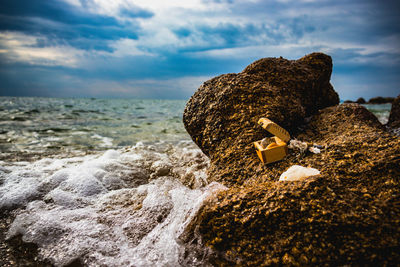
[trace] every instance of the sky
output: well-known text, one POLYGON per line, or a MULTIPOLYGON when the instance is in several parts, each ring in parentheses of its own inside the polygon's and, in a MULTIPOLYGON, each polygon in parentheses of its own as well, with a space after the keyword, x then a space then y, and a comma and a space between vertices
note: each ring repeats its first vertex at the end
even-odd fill
POLYGON ((0 95, 5 96, 148 98, 167 99, 188 99, 203 82, 220 74, 241 72, 251 62, 264 57, 282 57, 296 59, 312 52, 319 51, 332 56, 334 65, 331 82, 342 100, 383 96, 396 96, 400 94, 400 2, 396 0, 351 0, 147 0, 0 0, 0 95))

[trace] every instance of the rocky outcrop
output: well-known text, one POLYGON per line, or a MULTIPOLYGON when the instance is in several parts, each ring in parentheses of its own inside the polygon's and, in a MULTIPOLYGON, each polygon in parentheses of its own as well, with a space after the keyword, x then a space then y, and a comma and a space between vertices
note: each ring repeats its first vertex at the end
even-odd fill
POLYGON ((257 122, 260 117, 267 117, 291 132, 296 131, 297 127, 304 123, 304 119, 317 112, 319 109, 337 104, 339 100, 338 96, 329 82, 332 69, 332 61, 330 57, 321 53, 313 53, 297 60, 289 60, 281 58, 266 58, 256 61, 237 74, 225 74, 205 82, 192 97, 186 105, 183 120, 186 129, 194 141, 200 148, 212 161, 210 176, 214 180, 223 181, 227 183, 240 183, 247 179, 249 174, 253 174, 260 164, 256 160, 252 142, 262 139, 266 134, 265 130, 258 126, 257 122))
POLYGON ((241 73, 221 76, 206 82, 192 98, 186 108, 184 120, 188 131, 196 142, 211 158, 210 178, 228 185, 229 189, 220 193, 205 204, 180 237, 188 248, 181 258, 183 264, 195 264, 196 260, 205 259, 212 265, 250 265, 254 266, 285 265, 389 265, 400 262, 400 197, 400 139, 386 131, 374 115, 358 104, 346 104, 323 108, 337 103, 337 97, 329 83, 330 57, 320 54, 311 54, 295 62, 282 59, 263 59, 255 62, 241 73), (317 144, 323 148, 319 154, 289 150, 289 155, 282 161, 268 165, 261 164, 250 144, 267 134, 255 123, 260 116, 266 116, 288 129, 293 138, 317 144), (316 168, 322 173, 298 182, 278 182, 280 174, 294 164, 316 168), (278 81, 292 81, 288 87, 268 77, 275 72, 279 73, 278 81), (313 90, 314 106, 299 93, 307 94, 308 90, 313 90), (307 62, 316 62, 311 68, 307 62), (304 84, 316 86, 302 88, 304 84), (300 83, 296 87, 295 80, 300 83))
POLYGON ((395 100, 394 99, 393 97, 373 97, 375 98, 371 98, 368 102, 368 104, 382 104, 391 103, 395 100))
POLYGON ((390 113, 389 120, 387 125, 392 128, 400 128, 400 95, 396 97, 392 104, 391 112, 390 113))
POLYGON ((366 103, 365 99, 361 97, 362 98, 358 98, 355 103, 361 104, 365 104, 366 103))
POLYGON ((364 98, 361 97, 359 98, 355 101, 349 100, 345 100, 344 103, 353 103, 362 104, 366 104, 366 102, 364 98))

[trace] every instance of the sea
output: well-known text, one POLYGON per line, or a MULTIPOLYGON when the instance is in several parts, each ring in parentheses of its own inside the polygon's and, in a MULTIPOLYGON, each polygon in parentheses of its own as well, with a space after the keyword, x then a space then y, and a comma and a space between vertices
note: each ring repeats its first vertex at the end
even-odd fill
MULTIPOLYGON (((86 266, 182 266, 185 248, 180 237, 203 203, 212 195, 227 188, 216 182, 208 183, 206 171, 210 161, 191 140, 182 123, 182 116, 186 101, 176 100, 101 99, 93 98, 54 98, 0 97, 0 213, 12 212, 15 218, 7 232, 7 238, 21 236, 24 242, 37 244, 40 259, 49 261, 56 266, 65 266, 73 262, 79 261, 86 266)), ((391 104, 379 105, 365 105, 383 123, 387 123, 391 104)), ((194 266, 203 264, 193 260, 194 266)))

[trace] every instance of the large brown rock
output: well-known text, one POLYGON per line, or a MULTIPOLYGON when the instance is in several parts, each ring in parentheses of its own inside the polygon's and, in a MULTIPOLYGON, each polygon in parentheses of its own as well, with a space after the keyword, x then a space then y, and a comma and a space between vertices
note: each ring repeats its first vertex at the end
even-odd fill
POLYGON ((332 65, 329 57, 322 54, 312 54, 296 61, 281 59, 262 59, 252 64, 241 73, 224 75, 213 79, 203 84, 188 103, 184 117, 185 126, 193 139, 210 158, 209 180, 216 180, 227 185, 228 189, 209 199, 185 230, 180 238, 187 248, 181 256, 181 264, 186 265, 214 265, 218 266, 247 265, 252 266, 295 265, 394 265, 400 262, 400 171, 400 139, 387 131, 367 109, 357 104, 346 104, 323 108, 338 103, 337 95, 329 84, 329 77, 332 65), (301 154, 291 149, 285 160, 266 166, 259 161, 251 143, 265 136, 267 132, 256 125, 258 118, 267 116, 288 130, 294 138, 323 146, 321 153, 315 154, 308 152, 301 154), (301 181, 291 182, 278 182, 281 173, 294 164, 317 168, 322 174, 301 181))
POLYGON ((308 153, 300 156, 292 151, 285 160, 276 164, 266 174, 249 178, 244 186, 232 186, 227 190, 220 193, 203 207, 181 237, 187 245, 186 257, 182 257, 185 264, 192 264, 193 258, 219 266, 245 265, 250 266, 289 265, 301 266, 308 265, 396 265, 400 260, 400 170, 400 139, 386 132, 375 116, 358 104, 344 104, 322 110, 303 126, 304 132, 295 137, 323 145, 325 149, 319 154, 308 153), (278 182, 280 174, 293 164, 311 166, 320 170, 321 175, 295 182, 278 182))
POLYGON ((252 143, 266 136, 266 131, 256 124, 260 117, 267 117, 292 132, 303 123, 305 118, 317 112, 319 109, 337 104, 339 100, 338 96, 329 82, 332 69, 332 62, 331 57, 321 53, 313 53, 297 60, 289 60, 281 58, 266 58, 256 61, 245 68, 240 74, 225 74, 205 82, 190 99, 186 106, 183 118, 184 126, 194 141, 206 155, 210 157, 213 165, 210 171, 212 179, 229 183, 241 183, 251 171, 252 167, 259 167, 252 143), (257 166, 252 166, 255 162, 257 166), (214 172, 215 167, 218 171, 214 172))
POLYGON ((390 113, 389 120, 387 125, 392 128, 400 128, 400 95, 396 97, 392 104, 391 112, 390 113))

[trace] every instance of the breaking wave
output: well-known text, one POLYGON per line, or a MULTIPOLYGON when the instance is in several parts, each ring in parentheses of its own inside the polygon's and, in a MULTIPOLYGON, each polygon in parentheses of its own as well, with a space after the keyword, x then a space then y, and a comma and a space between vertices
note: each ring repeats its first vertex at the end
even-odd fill
POLYGON ((135 146, 118 150, 109 150, 100 154, 60 159, 47 158, 31 163, 25 162, 4 164, 0 171, 1 182, 0 191, 0 208, 9 210, 26 207, 19 211, 7 234, 8 238, 21 235, 24 242, 30 242, 38 245, 40 258, 49 260, 57 266, 64 266, 77 260, 88 266, 104 265, 109 266, 179 266, 179 257, 182 247, 178 237, 191 220, 206 198, 219 190, 225 190, 224 186, 217 183, 208 184, 205 171, 210 162, 192 142, 183 142, 173 145, 161 142, 153 145, 146 145, 139 143, 135 146))

